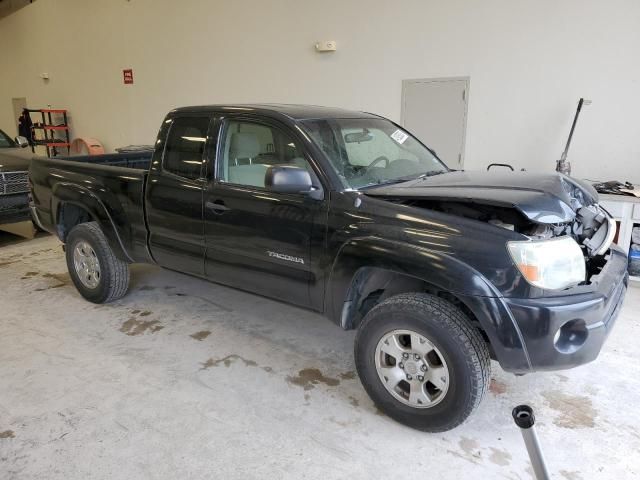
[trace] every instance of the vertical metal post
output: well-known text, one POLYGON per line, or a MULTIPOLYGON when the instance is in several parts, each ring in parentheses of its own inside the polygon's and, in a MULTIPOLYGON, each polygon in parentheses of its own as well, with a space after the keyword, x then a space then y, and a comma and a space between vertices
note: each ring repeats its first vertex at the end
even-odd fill
POLYGON ((550 478, 534 426, 535 422, 535 418, 531 407, 527 405, 520 405, 513 409, 512 414, 514 421, 521 431, 535 475, 537 480, 549 480, 550 478))

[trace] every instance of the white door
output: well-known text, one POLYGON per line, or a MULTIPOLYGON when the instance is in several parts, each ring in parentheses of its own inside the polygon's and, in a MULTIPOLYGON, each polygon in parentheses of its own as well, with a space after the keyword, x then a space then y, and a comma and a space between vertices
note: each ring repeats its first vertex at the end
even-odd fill
POLYGON ((469 83, 469 78, 454 78, 452 79, 431 79, 409 80, 403 81, 402 105, 402 124, 435 152, 452 169, 462 169, 464 162, 464 151, 469 83))

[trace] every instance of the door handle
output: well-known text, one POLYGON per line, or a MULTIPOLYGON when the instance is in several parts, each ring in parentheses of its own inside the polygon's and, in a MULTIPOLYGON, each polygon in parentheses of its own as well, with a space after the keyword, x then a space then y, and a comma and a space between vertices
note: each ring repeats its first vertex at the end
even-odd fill
POLYGON ((213 202, 209 201, 208 200, 205 204, 206 207, 214 212, 214 213, 219 214, 223 213, 230 210, 230 208, 225 205, 223 200, 217 200, 213 202))

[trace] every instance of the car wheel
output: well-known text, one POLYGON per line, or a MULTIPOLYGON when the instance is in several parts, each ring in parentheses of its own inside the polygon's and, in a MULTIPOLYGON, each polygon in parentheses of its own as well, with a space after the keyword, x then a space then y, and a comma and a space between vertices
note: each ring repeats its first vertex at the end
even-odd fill
POLYGON ((68 235, 66 243, 66 258, 68 270, 71 278, 77 289, 84 298, 94 303, 106 303, 120 298, 126 294, 129 283, 129 271, 128 264, 115 256, 98 224, 94 222, 80 224, 74 227, 68 235))
POLYGON ((378 408, 400 423, 426 432, 440 432, 449 430, 464 422, 480 403, 488 387, 490 376, 490 360, 488 347, 482 336, 460 309, 446 300, 429 294, 413 293, 394 296, 377 305, 363 319, 355 339, 355 355, 356 367, 364 387, 378 408))

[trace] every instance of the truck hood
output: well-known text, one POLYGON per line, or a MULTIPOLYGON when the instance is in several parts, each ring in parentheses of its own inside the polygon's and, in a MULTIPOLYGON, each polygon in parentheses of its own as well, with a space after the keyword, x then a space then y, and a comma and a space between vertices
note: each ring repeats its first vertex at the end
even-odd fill
POLYGON ((13 171, 24 171, 28 170, 33 154, 29 148, 0 148, 0 172, 13 171))
POLYGON ((533 222, 547 224, 564 223, 573 221, 579 208, 596 203, 598 199, 597 193, 592 186, 582 181, 571 178, 561 174, 540 174, 525 172, 493 172, 455 171, 411 181, 369 188, 363 191, 366 195, 399 199, 418 199, 473 203, 485 205, 492 205, 517 209, 527 218, 533 222))

